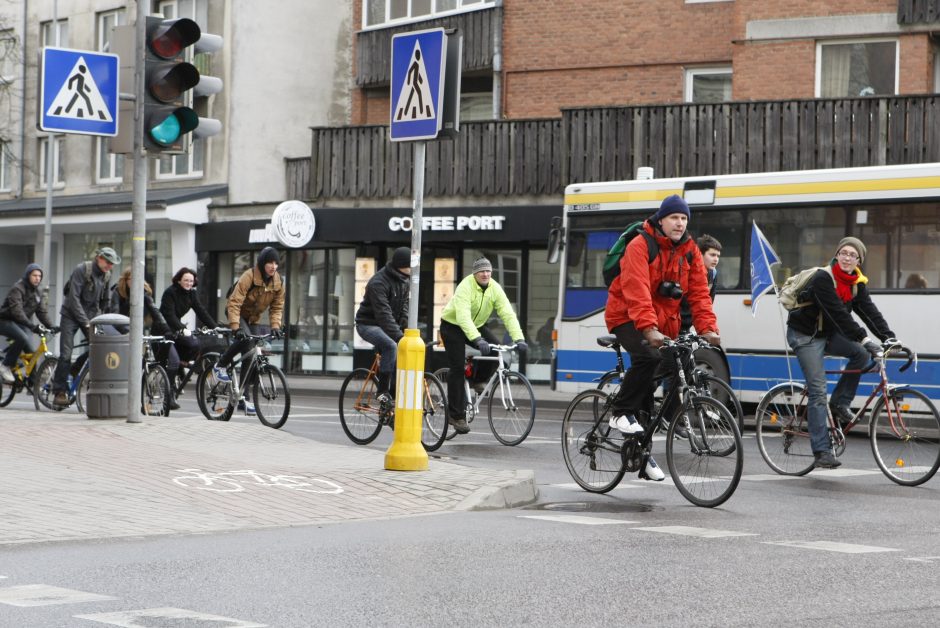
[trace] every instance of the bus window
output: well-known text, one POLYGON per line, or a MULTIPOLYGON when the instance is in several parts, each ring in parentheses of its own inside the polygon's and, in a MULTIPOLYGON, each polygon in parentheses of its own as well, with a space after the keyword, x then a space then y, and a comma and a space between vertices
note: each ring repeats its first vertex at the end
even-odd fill
POLYGON ((745 222, 744 212, 723 210, 701 210, 693 208, 689 228, 690 233, 697 238, 705 234, 715 237, 722 246, 721 257, 718 267, 718 290, 744 289, 749 287, 749 267, 747 277, 741 277, 742 253, 745 240, 744 234, 749 233, 750 227, 745 222))
POLYGON ((940 206, 936 203, 908 203, 903 205, 882 205, 854 206, 852 211, 853 235, 860 238, 866 245, 868 252, 863 268, 872 289, 940 289, 940 206))
MULTIPOLYGON (((779 286, 791 275, 811 266, 818 266, 828 263, 834 255, 836 245, 846 235, 846 211, 840 207, 808 207, 759 210, 750 212, 749 219, 755 221, 774 248, 782 263, 774 266, 775 281, 779 286)), ((722 263, 725 257, 723 250, 722 263)))

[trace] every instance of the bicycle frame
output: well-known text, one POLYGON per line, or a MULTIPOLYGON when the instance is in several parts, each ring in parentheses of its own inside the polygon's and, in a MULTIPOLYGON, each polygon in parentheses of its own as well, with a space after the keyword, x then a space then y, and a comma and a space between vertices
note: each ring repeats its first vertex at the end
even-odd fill
POLYGON ((467 399, 468 413, 474 417, 480 413, 480 402, 486 397, 495 392, 498 382, 501 398, 504 408, 514 407, 514 402, 509 389, 503 384, 504 380, 502 374, 510 370, 506 365, 502 357, 504 353, 510 354, 515 345, 491 345, 492 349, 497 350, 498 356, 487 356, 479 355, 471 356, 471 360, 486 361, 499 361, 498 369, 493 373, 480 393, 472 390, 468 380, 464 376, 465 398, 467 399))

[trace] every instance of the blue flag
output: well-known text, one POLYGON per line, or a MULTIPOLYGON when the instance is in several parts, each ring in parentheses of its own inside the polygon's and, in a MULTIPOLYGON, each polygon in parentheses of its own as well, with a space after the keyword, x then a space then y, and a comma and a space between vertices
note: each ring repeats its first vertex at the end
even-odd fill
POLYGON ((773 264, 780 263, 779 258, 755 222, 752 226, 750 265, 751 271, 751 285, 752 315, 756 315, 757 302, 760 297, 775 287, 773 276, 771 269, 773 264))

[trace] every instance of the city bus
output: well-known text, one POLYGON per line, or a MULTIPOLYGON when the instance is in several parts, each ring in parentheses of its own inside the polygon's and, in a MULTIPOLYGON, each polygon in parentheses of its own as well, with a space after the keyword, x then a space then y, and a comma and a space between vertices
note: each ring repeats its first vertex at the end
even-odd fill
MULTIPOLYGON (((597 385, 599 378, 616 364, 614 353, 597 345, 596 338, 608 333, 603 319, 607 293, 601 270, 608 249, 629 223, 649 217, 667 195, 681 194, 691 206, 689 230, 693 236, 709 234, 722 243, 715 308, 727 362, 710 366, 729 381, 744 403, 756 403, 771 386, 792 377, 803 379, 797 362, 785 343, 786 314, 772 292, 761 298, 753 315, 750 290, 750 241, 753 222, 757 224, 782 261, 773 267, 776 285, 806 267, 823 265, 834 257, 836 245, 847 234, 860 238, 868 248, 862 271, 868 277, 872 298, 899 339, 919 354, 919 366, 895 377, 897 382, 916 384, 937 401, 940 396, 940 163, 926 164, 637 180, 567 185, 563 213, 549 237, 549 261, 557 261, 560 270, 558 308, 554 326, 555 346, 551 374, 554 389, 573 392, 597 385)), ((845 361, 827 360, 827 368, 836 368, 845 361)), ((865 378, 858 394, 868 394, 865 378)))

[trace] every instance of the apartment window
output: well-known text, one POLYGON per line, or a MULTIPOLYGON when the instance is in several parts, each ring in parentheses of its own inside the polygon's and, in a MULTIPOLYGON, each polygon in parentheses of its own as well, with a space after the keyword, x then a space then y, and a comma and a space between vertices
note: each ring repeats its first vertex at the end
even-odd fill
POLYGON ((732 70, 729 66, 719 68, 702 68, 686 70, 685 78, 684 97, 686 102, 699 103, 717 103, 730 101, 732 97, 732 70))
POLYGON ((897 93, 898 85, 898 43, 896 39, 825 43, 821 42, 817 44, 816 96, 824 98, 835 98, 882 95, 893 95, 897 93))
POLYGON ((10 160, 11 156, 9 152, 10 148, 9 142, 0 142, 0 191, 10 191, 10 160))
POLYGON ((68 47, 69 43, 68 38, 68 19, 57 20, 54 26, 51 20, 41 24, 40 31, 40 43, 42 47, 49 46, 68 47))
POLYGON ((423 20, 444 14, 481 9, 495 6, 495 0, 363 0, 362 22, 363 28, 372 27, 379 27, 392 23, 423 20))
POLYGON ((189 140, 189 150, 187 154, 161 156, 157 163, 156 178, 161 180, 179 178, 197 178, 203 176, 206 146, 204 140, 189 140))
POLYGON ((59 188, 64 187, 64 171, 63 167, 64 157, 64 135, 57 135, 40 138, 39 143, 39 166, 40 180, 39 189, 46 189, 47 185, 47 154, 51 138, 53 141, 53 169, 54 175, 53 188, 59 188))
MULTIPOLYGON (((96 183, 101 184, 111 184, 123 182, 124 165, 125 161, 124 155, 114 154, 108 152, 109 138, 99 136, 96 140, 96 183)), ((110 50, 111 33, 114 27, 125 23, 125 13, 123 9, 99 13, 97 19, 97 39, 98 49, 102 51, 110 50)))
POLYGON ((464 122, 494 120, 493 111, 493 94, 482 92, 480 93, 462 93, 460 103, 460 121, 464 122))
POLYGON ((4 31, 0 33, 0 84, 7 84, 11 83, 15 80, 16 76, 19 58, 19 48, 16 36, 13 31, 4 31))

